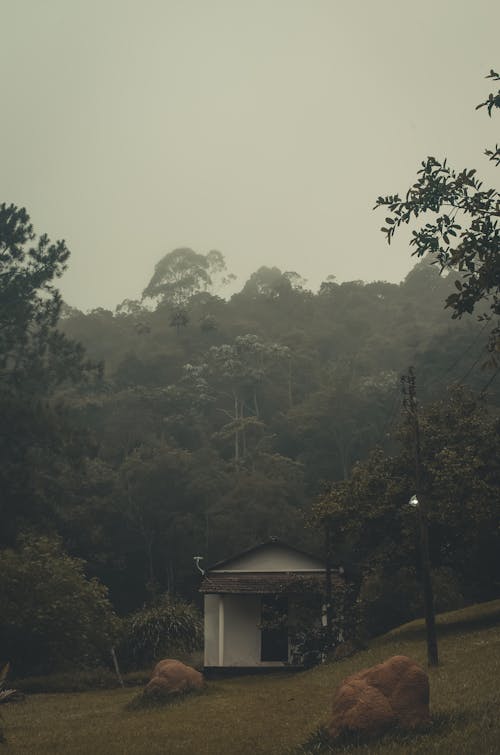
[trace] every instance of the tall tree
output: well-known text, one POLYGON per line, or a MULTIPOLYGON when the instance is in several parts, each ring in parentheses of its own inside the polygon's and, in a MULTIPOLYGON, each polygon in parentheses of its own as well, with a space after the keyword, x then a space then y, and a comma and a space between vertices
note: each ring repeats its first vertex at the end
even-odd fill
MULTIPOLYGON (((466 600, 484 600, 496 596, 500 570, 498 556, 500 546, 499 513, 499 460, 500 424, 471 393, 458 386, 449 387, 445 397, 425 408, 420 415, 421 444, 421 490, 428 503, 432 567, 442 573, 445 569, 451 576, 466 600)), ((366 460, 355 465, 348 480, 333 484, 318 506, 317 512, 330 529, 337 550, 343 553, 346 562, 362 572, 366 586, 375 579, 386 583, 382 607, 388 616, 377 615, 375 624, 381 632, 390 615, 395 624, 412 617, 408 614, 402 616, 399 611, 419 611, 419 606, 408 606, 407 596, 400 593, 396 602, 391 592, 395 587, 394 576, 399 573, 402 578, 419 576, 421 569, 417 544, 417 520, 414 509, 407 504, 415 491, 414 429, 409 422, 402 422, 398 434, 400 445, 396 454, 390 455, 377 448, 366 460)), ((437 604, 446 609, 448 583, 444 591, 437 590, 437 604)))
POLYGON ((220 430, 218 434, 221 438, 233 438, 233 461, 237 462, 247 453, 247 436, 252 430, 261 435, 264 428, 261 415, 260 398, 262 386, 268 381, 273 364, 289 358, 289 349, 279 344, 262 342, 255 334, 246 334, 235 339, 234 343, 211 347, 205 356, 205 360, 201 365, 195 366, 189 364, 185 366, 186 374, 194 385, 197 380, 200 391, 201 383, 218 398, 217 410, 230 420, 220 430))
POLYGON ((46 235, 36 236, 26 210, 2 203, 0 207, 0 409, 3 419, 0 429, 0 514, 3 523, 0 541, 13 542, 20 526, 47 523, 52 519, 58 499, 62 497, 70 473, 69 469, 79 453, 80 439, 71 426, 63 407, 54 405, 54 392, 61 387, 90 377, 95 374, 80 345, 70 340, 56 328, 61 306, 61 298, 54 282, 65 270, 69 252, 64 241, 51 242, 46 235))
POLYGON ((36 237, 26 209, 3 203, 0 207, 0 379, 3 390, 8 387, 17 391, 28 389, 40 395, 69 380, 80 379, 86 366, 82 347, 66 338, 56 327, 62 304, 61 296, 55 286, 55 280, 63 274, 70 253, 64 241, 51 242, 46 234, 36 237))
POLYGON ((218 275, 224 283, 235 276, 227 276, 224 257, 219 251, 213 250, 205 254, 198 253, 189 248, 178 248, 167 254, 156 264, 154 273, 143 293, 143 298, 150 298, 155 299, 162 304, 167 304, 178 310, 185 308, 192 296, 198 292, 209 290, 213 285, 218 275))

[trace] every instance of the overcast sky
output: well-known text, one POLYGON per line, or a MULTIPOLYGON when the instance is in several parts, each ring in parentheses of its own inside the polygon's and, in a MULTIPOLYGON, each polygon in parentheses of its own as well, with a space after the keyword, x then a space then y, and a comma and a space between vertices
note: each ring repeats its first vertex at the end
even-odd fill
POLYGON ((478 167, 489 181, 496 179, 481 152, 499 140, 500 122, 473 108, 495 85, 483 78, 490 68, 499 68, 500 2, 491 0, 418 0, 115 0, 0 0, 1 38, 0 200, 26 207, 38 232, 65 239, 73 255, 60 287, 67 302, 80 308, 114 307, 124 298, 138 298, 163 254, 183 245, 204 253, 215 248, 224 253, 229 269, 238 276, 237 290, 261 264, 299 272, 314 290, 331 273, 339 280, 401 280, 412 265, 405 236, 388 248, 380 231, 384 215, 371 211, 377 195, 405 191, 413 180, 420 161, 428 155, 447 157, 457 168, 478 167))

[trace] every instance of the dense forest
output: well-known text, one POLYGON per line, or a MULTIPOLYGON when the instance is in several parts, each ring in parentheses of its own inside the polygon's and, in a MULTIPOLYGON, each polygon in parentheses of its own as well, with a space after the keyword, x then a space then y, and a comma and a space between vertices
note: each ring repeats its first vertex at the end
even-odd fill
MULTIPOLYGON (((431 543, 438 605, 454 607, 466 600, 490 597, 498 588, 498 520, 492 504, 498 498, 499 402, 489 336, 492 325, 470 316, 452 320, 444 302, 455 292, 455 277, 421 260, 401 283, 337 281, 334 272, 313 292, 299 273, 261 266, 232 297, 223 298, 224 285, 231 279, 222 253, 178 249, 164 254, 139 300, 122 302, 114 312, 100 308, 84 313, 63 303, 55 285, 69 261, 66 245, 35 234, 26 211, 3 204, 0 209, 1 296, 0 300, 1 452, 0 592, 5 610, 1 641, 8 647, 30 647, 34 621, 46 634, 55 616, 72 615, 61 594, 79 591, 79 622, 88 624, 87 639, 116 618, 143 610, 167 593, 171 601, 196 601, 199 578, 192 556, 202 555, 205 565, 273 536, 322 555, 325 513, 329 521, 335 561, 357 576, 367 605, 378 605, 369 622, 371 632, 418 613, 418 560, 411 514, 403 507, 412 491, 412 463, 399 377, 413 364, 421 403, 427 484, 434 497, 431 519, 431 543), (391 597, 400 585, 405 598, 391 608, 391 597)), ((58 658, 77 653, 70 628, 58 644, 58 658)))

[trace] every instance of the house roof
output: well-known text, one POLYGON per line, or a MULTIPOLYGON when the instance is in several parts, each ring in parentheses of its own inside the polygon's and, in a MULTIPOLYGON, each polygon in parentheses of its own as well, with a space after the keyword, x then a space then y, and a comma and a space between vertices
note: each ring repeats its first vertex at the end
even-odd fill
POLYGON ((288 544, 274 537, 269 540, 251 547, 231 556, 231 557, 218 562, 208 567, 207 571, 218 570, 222 569, 241 557, 256 553, 262 550, 271 548, 274 546, 279 546, 297 554, 316 560, 318 563, 318 569, 323 569, 324 565, 322 561, 316 557, 302 550, 288 544))
MULTIPOLYGON (((219 594, 273 594, 283 592, 290 594, 303 592, 308 585, 322 587, 325 580, 325 571, 309 572, 252 572, 239 572, 208 573, 204 578, 200 587, 200 592, 208 594, 212 593, 219 594)), ((341 577, 337 572, 333 572, 331 578, 334 583, 342 581, 341 577)))

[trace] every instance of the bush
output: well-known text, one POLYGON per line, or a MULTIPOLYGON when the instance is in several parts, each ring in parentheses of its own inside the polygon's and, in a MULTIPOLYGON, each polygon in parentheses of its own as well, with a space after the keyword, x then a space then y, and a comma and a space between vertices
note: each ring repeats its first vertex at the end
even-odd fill
POLYGON ((360 597, 363 608, 365 623, 368 636, 377 636, 396 626, 415 618, 419 615, 418 606, 420 595, 420 589, 413 570, 404 568, 387 575, 383 570, 373 572, 363 580, 360 597))
POLYGON ((137 668, 143 667, 169 655, 190 652, 201 646, 203 637, 201 617, 195 606, 164 596, 151 606, 146 607, 123 620, 123 637, 119 649, 119 658, 129 667, 137 668))
MULTIPOLYGON (((374 572, 365 578, 360 595, 367 629, 369 636, 376 636, 404 623, 424 615, 422 587, 413 569, 403 568, 389 575, 382 572, 374 572)), ((459 588, 458 581, 452 570, 444 567, 432 571, 435 612, 439 612, 459 609, 465 604, 459 588)))
POLYGON ((110 647, 117 628, 117 620, 107 596, 107 589, 95 579, 87 580, 84 573, 84 562, 65 554, 59 539, 42 536, 30 535, 22 538, 15 550, 10 548, 0 551, 0 603, 1 607, 0 647, 6 660, 10 660, 16 676, 27 673, 46 673, 67 668, 87 667, 108 659, 110 647))

